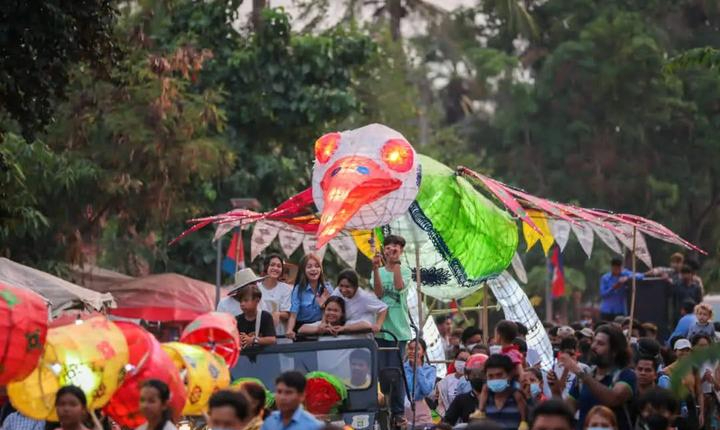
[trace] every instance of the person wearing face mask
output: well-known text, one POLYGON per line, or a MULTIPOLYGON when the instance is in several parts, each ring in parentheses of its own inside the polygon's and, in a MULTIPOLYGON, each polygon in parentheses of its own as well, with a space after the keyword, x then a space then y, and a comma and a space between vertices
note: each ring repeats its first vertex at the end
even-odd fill
POLYGON ((437 384, 437 395, 438 405, 437 410, 442 416, 458 394, 462 394, 458 391, 458 387, 468 379, 465 376, 465 364, 470 355, 468 351, 460 351, 454 359, 454 365, 455 373, 449 374, 437 384))
POLYGON ((523 393, 527 399, 528 407, 531 408, 545 401, 546 398, 543 392, 543 383, 542 372, 536 368, 529 368, 524 372, 521 383, 523 393))
POLYGON ((454 426, 460 423, 469 423, 471 415, 475 412, 478 407, 478 399, 482 390, 484 382, 483 368, 472 368, 467 374, 470 384, 472 388, 470 392, 457 395, 450 404, 443 416, 443 422, 454 426))
POLYGON ((618 430, 617 420, 612 410, 604 406, 594 406, 588 413, 585 420, 583 430, 618 430))
POLYGON ((655 388, 645 393, 641 398, 639 402, 640 415, 635 430, 676 430, 674 423, 677 414, 678 404, 674 396, 670 391, 659 388, 655 388))
POLYGON ((483 332, 480 328, 474 327, 468 327, 463 330, 461 338, 462 344, 467 351, 471 354, 474 347, 479 344, 482 344, 483 340, 483 332))
POLYGON ((503 354, 492 354, 485 363, 486 384, 488 391, 486 404, 480 403, 479 408, 486 418, 496 422, 504 429, 510 430, 527 429, 528 427, 525 417, 527 411, 524 396, 514 386, 510 381, 514 366, 511 358, 503 354))

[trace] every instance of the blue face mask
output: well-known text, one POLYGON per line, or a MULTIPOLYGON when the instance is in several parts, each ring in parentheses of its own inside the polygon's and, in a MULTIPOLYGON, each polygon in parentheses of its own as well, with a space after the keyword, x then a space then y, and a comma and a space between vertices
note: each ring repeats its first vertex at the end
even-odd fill
POLYGON ((539 384, 537 383, 533 383, 531 384, 530 385, 530 390, 532 397, 538 397, 541 393, 542 392, 539 384))
POLYGON ((508 387, 509 385, 507 380, 505 379, 492 379, 487 381, 488 388, 493 392, 495 393, 499 393, 505 391, 508 387))

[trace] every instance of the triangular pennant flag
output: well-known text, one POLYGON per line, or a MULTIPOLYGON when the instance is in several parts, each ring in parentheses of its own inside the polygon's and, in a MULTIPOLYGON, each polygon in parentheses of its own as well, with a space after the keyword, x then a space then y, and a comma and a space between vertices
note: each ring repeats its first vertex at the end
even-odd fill
POLYGON ((286 229, 281 229, 278 235, 281 248, 286 257, 290 258, 297 248, 302 244, 304 235, 303 233, 290 230, 286 229))
POLYGON ((596 235, 600 238, 605 245, 613 251, 621 255, 622 251, 620 245, 617 240, 614 234, 609 230, 595 224, 591 224, 591 226, 596 235))
POLYGON ((354 269, 356 267, 356 263, 358 250, 352 237, 351 237, 346 234, 342 234, 337 236, 329 242, 330 246, 340 259, 344 261, 348 265, 354 269))
POLYGON ((527 245, 528 252, 535 244, 539 240, 546 255, 554 242, 554 239, 549 227, 547 217, 543 212, 535 210, 529 210, 526 212, 540 232, 540 233, 526 223, 523 223, 523 232, 527 245))
POLYGON ((512 259, 512 266, 518 280, 525 284, 528 282, 526 270, 519 254, 516 252, 512 259))
MULTIPOLYGON (((652 268, 652 261, 644 236, 637 230, 635 241, 635 252, 636 258, 644 263, 648 268, 652 268)), ((628 250, 632 251, 633 241, 633 227, 626 224, 616 224, 616 226, 622 233, 616 234, 617 238, 628 250)))
POLYGON ((369 259, 372 260, 374 254, 370 243, 372 235, 370 230, 352 230, 351 233, 352 238, 358 250, 369 259))
POLYGON ((571 224, 567 221, 555 219, 556 220, 550 220, 550 229, 555 239, 555 241, 558 245, 561 251, 563 251, 569 239, 571 228, 571 224))
POLYGON ((572 229, 578 240, 583 250, 589 258, 591 257, 594 237, 592 228, 584 223, 579 222, 572 224, 572 229))
POLYGON ((324 255, 327 249, 326 245, 319 249, 317 249, 317 240, 316 236, 312 235, 305 235, 302 242, 303 250, 306 255, 311 253, 316 255, 322 260, 324 259, 324 255))
POLYGON ((278 226, 268 222, 260 221, 255 224, 251 239, 251 261, 252 261, 269 246, 278 234, 279 228, 278 226))
POLYGON ((220 238, 229 232, 234 228, 240 225, 238 224, 240 223, 229 222, 227 223, 222 223, 217 225, 213 240, 213 242, 217 241, 220 238))

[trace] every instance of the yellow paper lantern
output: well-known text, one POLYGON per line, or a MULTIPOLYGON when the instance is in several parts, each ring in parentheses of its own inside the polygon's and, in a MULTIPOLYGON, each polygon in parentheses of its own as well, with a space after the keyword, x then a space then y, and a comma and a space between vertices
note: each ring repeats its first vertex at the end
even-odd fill
POLYGON ((60 387, 68 385, 78 386, 85 392, 90 410, 102 408, 110 399, 122 381, 128 361, 128 347, 122 332, 111 322, 104 317, 95 317, 79 323, 48 329, 46 346, 37 368, 23 380, 9 384, 7 390, 13 406, 24 415, 39 420, 58 421, 54 405, 56 393, 60 387))
POLYGON ((207 351, 200 346, 190 345, 178 342, 170 342, 162 345, 162 347, 172 360, 185 382, 187 394, 187 400, 182 413, 189 416, 200 415, 204 413, 210 397, 215 391, 228 387, 230 382, 230 374, 228 366, 219 355, 207 351))

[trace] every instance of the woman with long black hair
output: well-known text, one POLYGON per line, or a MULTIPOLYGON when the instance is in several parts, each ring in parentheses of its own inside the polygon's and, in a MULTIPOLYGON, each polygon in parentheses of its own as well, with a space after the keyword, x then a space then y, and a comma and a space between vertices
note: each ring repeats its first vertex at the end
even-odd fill
POLYGON ((295 334, 302 325, 316 322, 322 320, 322 304, 326 301, 333 291, 330 285, 326 283, 323 275, 322 262, 320 258, 313 254, 308 254, 304 256, 299 265, 297 279, 294 286, 291 297, 291 303, 290 316, 288 322, 287 338, 295 339, 295 334))
POLYGON ((169 403, 171 394, 168 386, 165 382, 151 378, 143 383, 140 390, 140 408, 141 412, 146 419, 146 423, 138 427, 137 430, 178 430, 172 421, 172 410, 169 403))

